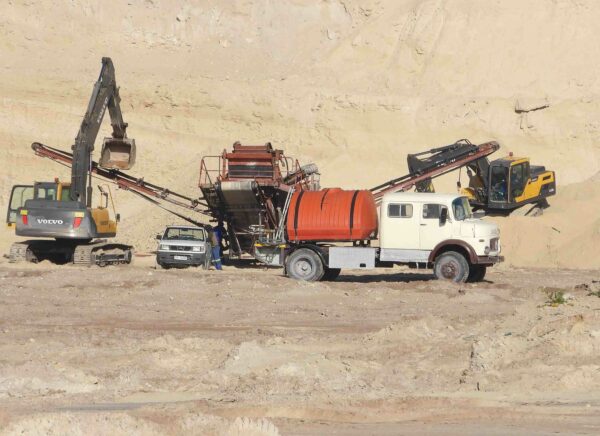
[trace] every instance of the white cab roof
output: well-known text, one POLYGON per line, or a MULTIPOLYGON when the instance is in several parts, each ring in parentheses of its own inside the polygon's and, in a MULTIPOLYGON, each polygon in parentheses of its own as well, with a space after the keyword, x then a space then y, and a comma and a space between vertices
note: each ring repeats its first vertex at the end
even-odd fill
POLYGON ((438 202, 444 204, 450 203, 455 199, 463 196, 459 194, 424 193, 414 192, 399 192, 395 193, 390 193, 383 196, 383 203, 396 202, 417 202, 421 203, 432 202, 438 202))

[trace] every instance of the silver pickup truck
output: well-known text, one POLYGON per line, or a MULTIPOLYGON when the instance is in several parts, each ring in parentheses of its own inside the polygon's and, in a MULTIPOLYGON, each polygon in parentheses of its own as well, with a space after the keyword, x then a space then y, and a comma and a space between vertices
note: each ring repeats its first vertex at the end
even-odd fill
POLYGON ((195 266, 201 266, 205 269, 209 269, 211 261, 211 247, 207 230, 201 227, 189 226, 168 226, 162 235, 156 235, 159 242, 157 250, 156 262, 163 268, 195 266))

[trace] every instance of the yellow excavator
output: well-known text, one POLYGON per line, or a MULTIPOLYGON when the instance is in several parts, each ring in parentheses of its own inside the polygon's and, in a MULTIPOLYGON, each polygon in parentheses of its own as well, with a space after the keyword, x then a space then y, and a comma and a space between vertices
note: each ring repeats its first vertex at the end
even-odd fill
POLYGON ((467 196, 474 210, 483 210, 489 213, 507 214, 514 210, 530 204, 532 208, 523 208, 530 215, 548 206, 547 198, 556 194, 556 180, 554 171, 547 170, 544 166, 531 165, 528 157, 516 157, 511 153, 506 157, 490 161, 487 157, 501 147, 494 141, 476 146, 464 138, 453 144, 419 153, 408 155, 407 160, 410 174, 404 184, 415 187, 418 192, 433 192, 432 179, 448 172, 465 167, 469 180, 469 185, 463 188, 458 181, 458 187, 461 194, 467 196))
MULTIPOLYGON (((130 263, 132 258, 132 246, 110 242, 103 238, 116 237, 119 215, 113 210, 114 219, 110 217, 109 208, 110 191, 99 185, 101 205, 92 207, 92 174, 95 164, 92 159, 92 152, 106 109, 110 112, 112 136, 104 139, 98 166, 108 170, 130 169, 135 163, 135 141, 126 137, 127 124, 123 120, 120 105, 120 97, 116 83, 114 66, 110 58, 104 57, 100 75, 94 86, 92 95, 72 149, 71 181, 65 182, 56 179, 52 182, 37 182, 32 185, 15 185, 12 190, 7 217, 7 223, 16 227, 16 235, 34 238, 11 245, 9 258, 11 262, 24 261, 35 262, 46 258, 57 259, 84 265, 96 264, 102 266, 112 263, 130 263)), ((49 148, 34 142, 31 147, 36 151, 49 148)))
POLYGON ((467 165, 467 174, 469 178, 469 187, 460 188, 460 192, 468 197, 470 202, 475 210, 480 209, 488 211, 509 212, 527 205, 532 205, 530 209, 524 209, 529 214, 539 213, 540 210, 548 206, 547 198, 556 194, 556 180, 554 171, 546 170, 545 166, 535 166, 530 164, 530 159, 526 157, 516 157, 511 153, 507 156, 487 163, 487 159, 476 161, 471 165, 467 165))

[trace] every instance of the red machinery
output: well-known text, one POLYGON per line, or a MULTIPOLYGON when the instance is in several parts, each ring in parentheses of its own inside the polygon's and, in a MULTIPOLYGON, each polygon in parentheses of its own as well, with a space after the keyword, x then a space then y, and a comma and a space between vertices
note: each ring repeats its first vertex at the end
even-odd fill
POLYGON ((220 156, 206 156, 201 160, 199 185, 211 215, 217 221, 227 222, 230 247, 229 257, 239 257, 244 253, 253 254, 255 245, 260 235, 273 234, 280 226, 280 221, 289 191, 314 191, 319 189, 317 166, 313 164, 301 166, 298 161, 284 155, 283 151, 274 149, 270 143, 263 145, 243 145, 236 141, 231 152, 224 150, 220 156))

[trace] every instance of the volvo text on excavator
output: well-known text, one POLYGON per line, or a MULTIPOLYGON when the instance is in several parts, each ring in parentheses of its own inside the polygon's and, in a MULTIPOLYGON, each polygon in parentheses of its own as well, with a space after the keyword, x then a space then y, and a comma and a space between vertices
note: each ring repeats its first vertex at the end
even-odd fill
MULTIPOLYGON (((100 204, 92 207, 92 174, 94 145, 107 107, 111 118, 112 136, 104 139, 98 166, 108 170, 127 170, 135 164, 135 141, 126 136, 127 123, 122 120, 119 91, 116 83, 114 66, 110 58, 104 57, 102 61, 102 67, 74 144, 72 148, 73 152, 70 181, 36 182, 32 185, 17 185, 13 187, 7 215, 7 224, 16 227, 16 235, 35 239, 14 243, 10 249, 10 261, 37 261, 48 258, 55 260, 85 265, 104 265, 112 263, 130 263, 132 258, 132 246, 108 242, 106 238, 116 237, 119 216, 112 205, 113 217, 109 215, 109 203, 113 203, 109 188, 99 185, 100 204)), ((35 149, 41 144, 35 143, 31 146, 35 149)))

